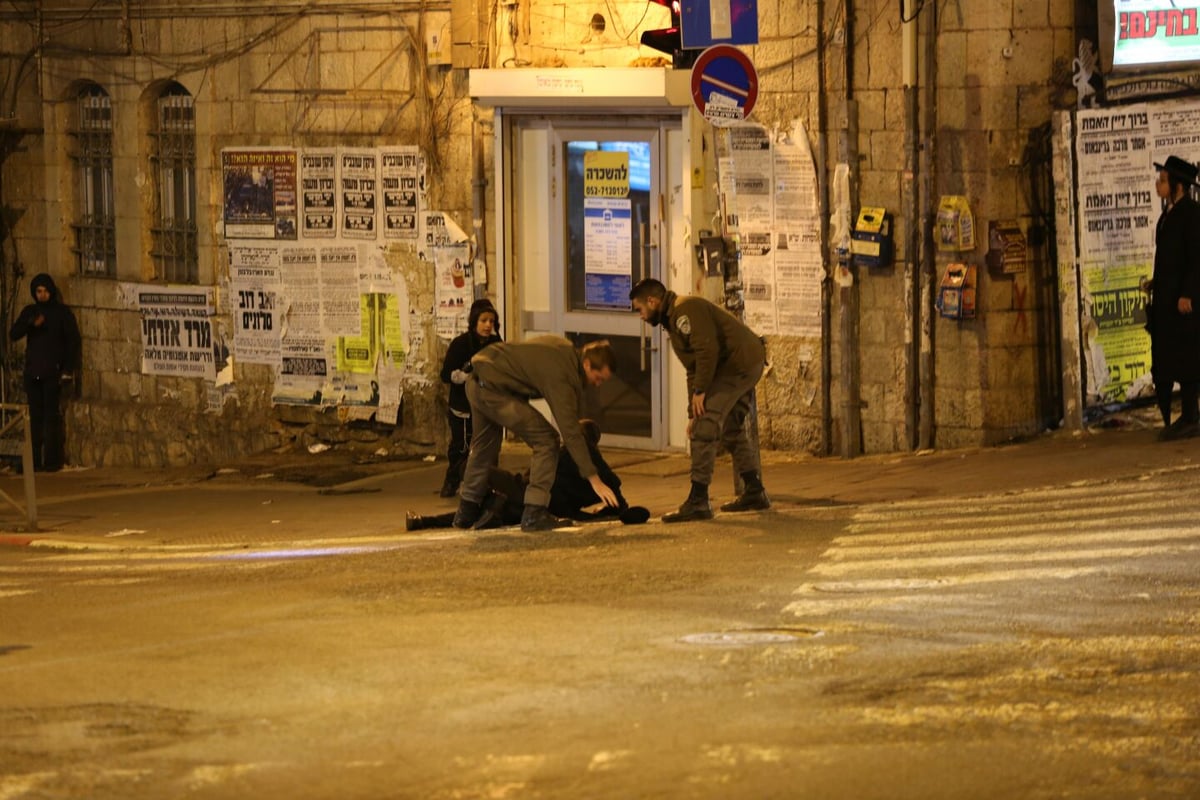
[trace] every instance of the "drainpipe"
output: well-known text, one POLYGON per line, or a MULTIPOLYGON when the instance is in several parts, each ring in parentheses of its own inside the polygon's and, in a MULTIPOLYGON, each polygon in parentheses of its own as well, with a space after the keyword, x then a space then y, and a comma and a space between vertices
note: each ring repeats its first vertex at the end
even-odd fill
MULTIPOLYGON (((841 454, 844 458, 852 458, 862 453, 860 342, 859 334, 860 294, 855 267, 851 258, 848 268, 852 277, 849 285, 839 286, 841 350, 840 375, 842 386, 842 412, 843 430, 841 454)), ((850 169, 850 208, 858 208, 858 172, 860 164, 858 156, 858 124, 857 105, 852 96, 853 68, 853 9, 850 0, 842 0, 839 14, 844 21, 842 77, 841 126, 838 161, 848 164, 850 169)))
MULTIPOLYGON (((472 144, 473 150, 472 213, 475 253, 475 258, 487 265, 486 229, 485 222, 486 207, 485 190, 488 185, 483 144, 479 134, 479 125, 476 117, 477 111, 472 109, 472 144)), ((475 299, 486 297, 489 284, 492 280, 495 264, 487 266, 487 282, 476 282, 474 292, 475 299)), ((473 274, 479 274, 474 269, 473 274)))
POLYGON ((902 42, 901 58, 905 116, 904 143, 904 168, 902 178, 902 198, 905 227, 903 288, 904 296, 905 408, 905 440, 910 450, 918 446, 918 409, 924 405, 919 385, 920 333, 922 318, 920 303, 918 259, 918 246, 920 235, 918 204, 919 133, 918 118, 919 109, 917 67, 917 12, 913 10, 914 0, 901 0, 900 7, 902 42))
POLYGON ((936 44, 937 22, 937 3, 929 3, 923 12, 925 45, 925 113, 921 205, 921 246, 923 254, 920 272, 920 337, 918 446, 922 449, 934 448, 934 324, 936 319, 935 296, 938 280, 936 272, 936 251, 932 232, 934 228, 935 153, 937 122, 936 102, 937 86, 937 49, 936 44))
POLYGON ((817 33, 817 134, 818 138, 817 151, 818 197, 821 241, 826 243, 824 258, 827 267, 822 281, 821 352, 821 455, 829 455, 832 451, 832 352, 831 333, 833 271, 836 267, 832 255, 832 244, 829 240, 830 187, 828 169, 827 103, 825 59, 826 47, 825 24, 825 0, 816 0, 817 33))

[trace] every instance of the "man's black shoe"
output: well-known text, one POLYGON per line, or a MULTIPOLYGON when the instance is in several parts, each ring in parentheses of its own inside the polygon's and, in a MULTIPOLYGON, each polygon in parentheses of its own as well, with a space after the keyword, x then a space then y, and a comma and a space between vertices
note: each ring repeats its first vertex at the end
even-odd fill
POLYGON ((1161 430, 1157 437, 1159 441, 1170 441, 1191 438, 1195 437, 1200 434, 1200 423, 1193 421, 1188 421, 1182 418, 1174 423, 1161 430))
POLYGON ((480 504, 476 502, 462 499, 452 521, 453 527, 460 529, 469 529, 482 517, 483 510, 480 504))
POLYGON ((546 507, 526 504, 522 515, 521 528, 522 532, 537 532, 553 530, 557 528, 569 527, 574 524, 571 519, 559 518, 551 514, 546 507))
POLYGON ((680 507, 677 511, 665 514, 662 518, 662 522, 669 523, 695 521, 713 519, 713 512, 707 498, 697 498, 689 497, 680 507))
POLYGON ((424 528, 424 521, 421 516, 409 511, 406 512, 405 529, 410 532, 424 528))
POLYGON ((756 489, 748 489, 735 499, 720 506, 720 510, 726 512, 733 512, 767 510, 772 506, 764 488, 756 489))
POLYGON ((443 484, 439 491, 439 496, 443 498, 447 498, 456 496, 458 489, 458 483, 448 479, 443 484))

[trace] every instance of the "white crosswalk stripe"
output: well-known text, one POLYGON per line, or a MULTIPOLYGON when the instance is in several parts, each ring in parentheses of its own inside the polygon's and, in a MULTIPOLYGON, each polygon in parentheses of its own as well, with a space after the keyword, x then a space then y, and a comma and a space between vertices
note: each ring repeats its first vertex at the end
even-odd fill
POLYGON ((114 586, 165 580, 178 573, 220 569, 260 569, 301 559, 362 554, 427 546, 440 541, 465 539, 462 531, 441 531, 418 537, 349 537, 300 541, 251 547, 200 545, 167 545, 145 549, 102 546, 94 542, 79 544, 76 549, 59 552, 63 546, 73 544, 68 540, 42 540, 36 550, 46 550, 18 563, 0 565, 0 600, 36 593, 43 590, 48 579, 84 586, 114 586))
POLYGON ((1186 477, 1167 472, 1124 483, 1087 483, 990 496, 904 501, 858 508, 844 534, 835 538, 785 610, 798 616, 827 616, 858 610, 943 605, 963 599, 963 592, 995 591, 998 585, 1043 580, 1067 581, 1088 576, 1121 575, 1146 558, 1193 558, 1200 550, 1200 525, 1196 509, 1200 499, 1200 487, 1193 488, 1186 477))

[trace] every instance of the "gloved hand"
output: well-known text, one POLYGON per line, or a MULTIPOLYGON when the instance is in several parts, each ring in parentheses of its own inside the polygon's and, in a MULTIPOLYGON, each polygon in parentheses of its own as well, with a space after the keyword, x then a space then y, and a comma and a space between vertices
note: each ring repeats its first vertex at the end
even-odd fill
POLYGON ((450 377, 453 384, 464 384, 468 378, 468 374, 461 370, 452 370, 450 377))

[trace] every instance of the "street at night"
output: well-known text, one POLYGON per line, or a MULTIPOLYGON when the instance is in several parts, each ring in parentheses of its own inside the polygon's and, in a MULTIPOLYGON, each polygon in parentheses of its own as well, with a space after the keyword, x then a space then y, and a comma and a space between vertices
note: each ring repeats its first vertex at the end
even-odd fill
POLYGON ((590 525, 546 534, 390 531, 317 541, 101 548, 6 547, 0 550, 0 679, 9 688, 0 715, 0 798, 321 797, 356 798, 696 797, 949 798, 974 797, 1193 797, 1200 789, 1197 608, 1200 545, 1193 516, 1200 492, 1187 459, 1178 467, 1132 469, 1120 477, 880 502, 816 502, 780 491, 776 511, 681 525, 590 525))

